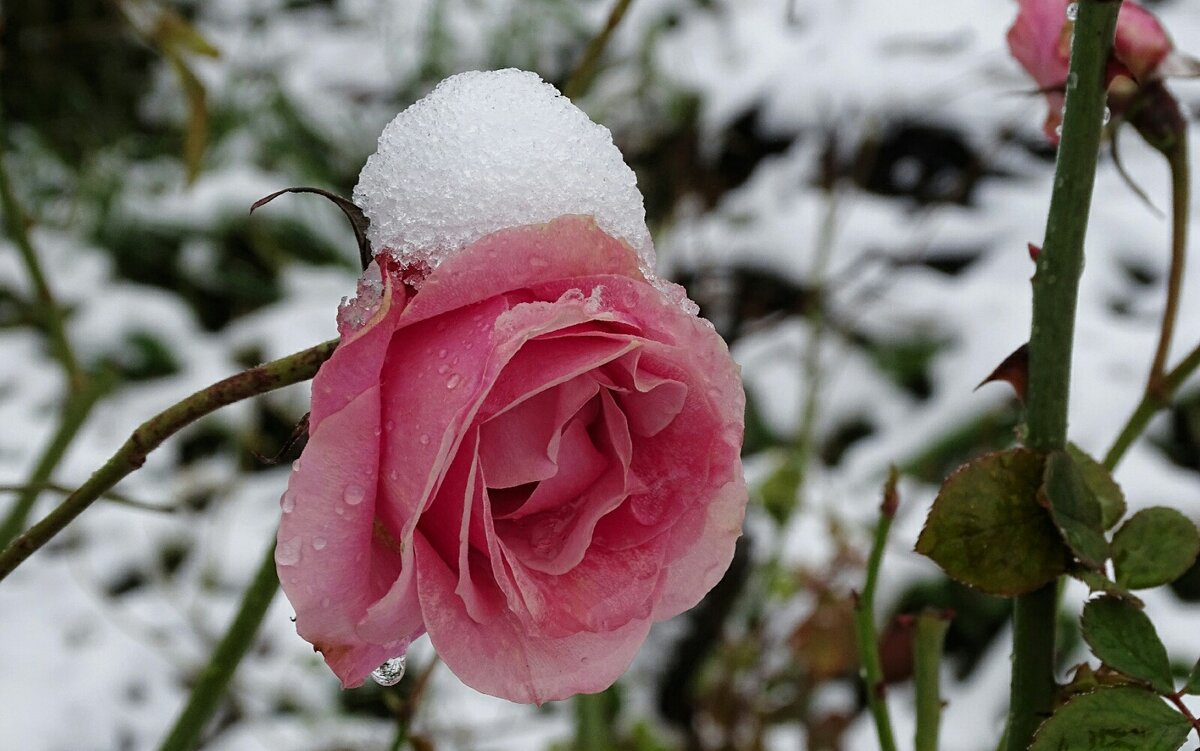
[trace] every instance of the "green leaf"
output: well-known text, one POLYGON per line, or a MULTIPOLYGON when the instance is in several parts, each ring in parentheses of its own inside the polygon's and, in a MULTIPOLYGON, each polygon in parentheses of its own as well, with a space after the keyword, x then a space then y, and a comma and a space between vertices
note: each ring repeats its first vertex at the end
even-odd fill
POLYGON ((1146 682, 1159 693, 1168 694, 1174 691, 1172 672, 1167 652, 1148 616, 1132 603, 1115 597, 1106 596, 1087 602, 1082 615, 1083 637, 1097 657, 1111 668, 1127 676, 1146 682))
POLYGON ((1183 690, 1184 693, 1195 695, 1200 694, 1200 661, 1199 659, 1193 668, 1190 674, 1183 690))
POLYGON ((1072 443, 1068 444, 1067 451, 1075 461, 1077 467, 1087 485, 1100 503, 1103 527, 1106 531, 1116 525, 1126 511, 1126 503, 1124 493, 1112 476, 1111 472, 1103 465, 1072 443))
POLYGON ((1038 490, 1042 483, 1043 459, 1037 452, 1022 448, 1015 448, 981 457, 964 465, 945 481, 935 501, 916 545, 916 550, 937 562, 947 574, 959 581, 991 594, 1014 596, 1033 591, 1065 572, 1070 556, 1047 511, 1037 501, 1038 490))
POLYGON ((1114 535, 1111 547, 1117 584, 1133 589, 1149 588, 1172 582, 1180 576, 1192 565, 1200 551, 1200 535, 1194 523, 1177 510, 1164 507, 1153 507, 1138 512, 1128 519, 1114 535))
POLYGON ((1064 541, 1082 564, 1096 570, 1102 570, 1109 554, 1109 545, 1103 534, 1101 505, 1085 481, 1071 456, 1066 451, 1058 450, 1047 455, 1042 488, 1039 492, 1039 498, 1050 511, 1051 516, 1064 541))
POLYGON ((1040 726, 1029 751, 1177 751, 1186 739, 1191 727, 1186 717, 1168 706, 1154 693, 1138 687, 1113 687, 1075 696, 1040 726))
POLYGON ((1099 593, 1110 595, 1127 601, 1140 608, 1144 606, 1143 601, 1126 588, 1109 579, 1104 575, 1096 571, 1079 566, 1075 566, 1069 571, 1069 575, 1088 586, 1090 593, 1094 594, 1099 593))

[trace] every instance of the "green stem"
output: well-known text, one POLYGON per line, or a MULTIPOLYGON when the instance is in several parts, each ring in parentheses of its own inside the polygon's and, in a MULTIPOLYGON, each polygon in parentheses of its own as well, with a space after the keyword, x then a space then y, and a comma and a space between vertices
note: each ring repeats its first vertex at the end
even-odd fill
POLYGON ((266 614, 279 586, 279 582, 274 558, 275 544, 272 540, 253 580, 244 595, 238 612, 225 635, 214 651, 208 664, 200 674, 188 700, 171 731, 160 747, 161 751, 188 751, 197 747, 203 731, 225 695, 237 666, 253 644, 266 614))
POLYGON ((1181 131, 1172 148, 1165 152, 1171 172, 1172 194, 1172 256, 1168 279, 1168 289, 1158 345, 1144 396, 1124 425, 1105 457, 1104 464, 1110 471, 1114 469, 1134 441, 1142 434, 1152 417, 1161 409, 1169 405, 1176 391, 1200 363, 1200 345, 1195 349, 1171 372, 1164 373, 1177 316, 1186 253, 1190 188, 1190 172, 1187 159, 1186 131, 1181 131))
POLYGON ((6 546, 24 530, 28 517, 35 505, 41 492, 46 486, 69 446, 97 402, 111 388, 111 377, 99 376, 86 381, 81 390, 68 394, 60 415, 58 427, 32 470, 27 483, 21 489, 16 500, 0 524, 0 549, 6 546))
POLYGON ((590 41, 580 61, 563 87, 563 94, 569 99, 574 100, 583 94, 591 83, 598 62, 612 35, 616 30, 631 4, 632 0, 616 0, 606 21, 604 28, 590 41))
MULTIPOLYGON (((1033 281, 1033 316, 1029 352, 1028 424, 1027 444, 1035 450, 1049 451, 1066 447, 1070 373, 1079 279, 1083 268, 1083 251, 1102 129, 1106 92, 1105 67, 1110 55, 1120 0, 1082 0, 1078 5, 1066 91, 1066 109, 1043 248, 1033 281)), ((1055 687, 1054 659, 1057 601, 1055 582, 1016 600, 1013 613, 1014 649, 1006 750, 1026 751, 1039 723, 1050 714, 1055 687)))
POLYGON ((595 694, 582 694, 575 697, 576 729, 576 738, 575 747, 576 751, 608 751, 614 747, 607 711, 610 695, 608 691, 595 694))
POLYGON ((917 617, 914 650, 914 681, 916 693, 916 708, 915 751, 937 751, 941 712, 943 704, 940 692, 940 672, 943 644, 949 621, 945 613, 925 612, 917 617))
POLYGON ((122 479, 142 466, 148 454, 169 437, 194 421, 232 403, 312 378, 322 364, 333 354, 338 342, 331 340, 295 354, 246 370, 199 391, 170 407, 139 426, 121 448, 79 488, 42 520, 0 552, 0 581, 62 530, 75 518, 122 479))
POLYGON ((66 333, 63 313, 52 292, 28 233, 27 218, 14 193, 4 163, 0 158, 0 204, 4 213, 6 230, 18 248, 22 261, 33 284, 38 303, 46 325, 54 354, 63 368, 70 391, 81 390, 85 377, 66 333))
POLYGON ((880 568, 887 538, 894 519, 898 500, 896 492, 897 472, 893 466, 885 488, 880 520, 876 527, 871 551, 868 559, 865 584, 861 594, 855 597, 854 614, 856 643, 861 662, 868 703, 876 728, 881 751, 896 751, 897 747, 885 697, 885 689, 878 637, 874 620, 875 615, 874 598, 880 568))

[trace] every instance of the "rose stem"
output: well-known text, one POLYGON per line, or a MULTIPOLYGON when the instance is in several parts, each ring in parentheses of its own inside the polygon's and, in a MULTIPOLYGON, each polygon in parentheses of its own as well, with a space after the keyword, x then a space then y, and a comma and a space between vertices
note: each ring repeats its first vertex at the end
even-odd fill
POLYGON ((176 432, 198 419, 232 403, 312 378, 320 367, 332 354, 338 344, 338 340, 331 340, 302 351, 239 373, 199 391, 154 416, 137 428, 121 448, 81 486, 43 519, 14 541, 0 553, 0 581, 6 577, 26 559, 66 527, 70 522, 122 479, 143 465, 148 454, 176 432))
POLYGON ((26 215, 13 192, 3 160, 0 158, 0 205, 4 210, 6 230, 18 248, 23 263, 33 285, 44 321, 51 341, 54 354, 61 364, 67 381, 68 391, 73 392, 81 390, 84 384, 85 377, 66 332, 63 312, 53 294, 29 236, 26 215))
MULTIPOLYGON (((1102 129, 1106 94, 1105 69, 1113 41, 1120 0, 1080 0, 1074 31, 1066 90, 1066 108, 1043 247, 1033 280, 1033 310, 1029 352, 1029 380, 1027 408, 1027 444, 1042 453, 1063 448, 1066 443, 1070 371, 1079 280, 1083 264, 1083 249, 1102 129)), ((1055 687, 1054 664, 1057 599, 1057 582, 1052 582, 1015 600, 1013 612, 1013 664, 1006 744, 1007 751, 1026 751, 1039 723, 1050 714, 1055 687)))
POLYGON ((603 28, 589 43, 581 59, 565 83, 562 90, 564 96, 573 100, 583 95, 590 85, 598 62, 612 35, 616 30, 633 0, 616 0, 603 28))
POLYGON ((275 543, 273 538, 258 570, 244 595, 239 609, 227 632, 213 652, 207 665, 199 675, 186 704, 169 734, 160 747, 161 751, 189 751, 199 744, 201 734, 226 692, 236 668, 252 645, 277 590, 279 583, 274 557, 275 543))
POLYGON ((937 751, 940 720, 943 703, 940 694, 940 672, 944 638, 949 625, 949 614, 929 611, 918 615, 916 621, 916 635, 914 645, 914 681, 916 692, 916 721, 914 751, 937 751))
POLYGON ((1187 135, 1185 129, 1177 135, 1179 139, 1167 155, 1172 177, 1172 255, 1169 272, 1167 302, 1164 310, 1158 346, 1144 396, 1127 421, 1105 457, 1104 464, 1110 470, 1114 470, 1130 446, 1144 430, 1152 416, 1170 403, 1176 391, 1182 383, 1200 363, 1200 344, 1173 371, 1163 374, 1176 320, 1186 252, 1190 186, 1190 174, 1187 158, 1187 135))
MULTIPOLYGON (((1105 456, 1104 465, 1110 470, 1115 469, 1129 447, 1145 428, 1149 421, 1164 405, 1162 399, 1148 393, 1143 398, 1129 418, 1113 445, 1105 456)), ((1200 367, 1200 344, 1198 344, 1180 363, 1162 379, 1162 392, 1168 400, 1188 377, 1200 367)))
POLYGON ((872 547, 869 555, 863 592, 854 596, 854 615, 856 643, 862 665, 862 673, 869 707, 876 727, 881 751, 893 751, 897 749, 887 705, 878 637, 874 621, 875 615, 874 599, 878 576, 887 537, 893 522, 898 502, 896 487, 898 474, 894 466, 885 485, 880 519, 875 529, 872 547))

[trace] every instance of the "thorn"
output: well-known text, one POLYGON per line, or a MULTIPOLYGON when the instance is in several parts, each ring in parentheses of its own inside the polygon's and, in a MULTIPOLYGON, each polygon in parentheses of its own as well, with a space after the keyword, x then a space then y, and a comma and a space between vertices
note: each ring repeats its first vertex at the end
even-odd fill
POLYGON ((1009 383, 1020 400, 1025 402, 1028 383, 1028 344, 1026 343, 1017 348, 1007 357, 985 378, 976 386, 976 390, 991 382, 1002 381, 1009 383))
POLYGON ((1036 263, 1042 251, 1041 247, 1030 242, 1027 245, 1029 255, 1032 261, 1036 263))

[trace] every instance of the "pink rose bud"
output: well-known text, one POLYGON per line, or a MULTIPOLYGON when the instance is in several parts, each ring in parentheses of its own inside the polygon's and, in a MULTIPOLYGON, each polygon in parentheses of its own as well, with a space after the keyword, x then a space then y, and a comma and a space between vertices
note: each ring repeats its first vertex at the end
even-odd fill
MULTIPOLYGON (((458 205, 451 185, 464 174, 499 191, 519 216, 588 199, 573 170, 599 179, 616 174, 611 139, 533 75, 507 72, 475 75, 486 87, 460 80, 402 114, 401 141, 427 131, 426 114, 472 108, 459 97, 480 90, 492 91, 476 119, 442 123, 447 132, 411 152, 431 170, 420 184, 367 171, 393 159, 386 139, 365 172, 359 192, 384 191, 363 202, 377 211, 393 205, 389 191, 418 191, 403 201, 442 206, 439 213, 372 222, 379 246, 403 250, 380 253, 339 316, 342 343, 314 380, 309 439, 283 499, 277 553, 280 581, 296 612, 296 625, 346 687, 354 687, 425 632, 446 664, 466 685, 517 702, 542 702, 602 690, 622 675, 654 624, 690 608, 721 578, 732 557, 748 499, 740 459, 745 401, 738 369, 714 328, 681 303, 682 290, 654 277, 644 255, 612 232, 629 231, 649 245, 643 221, 613 208, 629 197, 626 178, 597 212, 604 220, 578 214, 479 232, 499 218, 493 205, 458 205), (498 137, 528 141, 532 152, 496 172, 495 110, 515 108, 520 129, 498 137), (581 129, 565 145, 539 141, 525 130, 560 138, 563 116, 581 129), (567 183, 538 197, 535 183, 551 183, 565 172, 567 183), (506 89, 527 97, 505 102, 506 89), (556 167, 563 148, 575 155, 556 167), (529 189, 527 202, 509 193, 529 189)), ((460 187, 470 202, 488 201, 478 184, 460 187)))
MULTIPOLYGON (((1067 17, 1070 0, 1019 0, 1019 13, 1007 36, 1011 53, 1033 78, 1042 92, 1046 95, 1049 108, 1044 128, 1047 137, 1056 144, 1061 123, 1073 25, 1067 17)), ((1172 51, 1172 43, 1158 20, 1148 11, 1133 0, 1124 0, 1119 13, 1114 45, 1108 73, 1110 82, 1118 76, 1126 76, 1140 82, 1151 81, 1159 76, 1159 69, 1172 51)))

